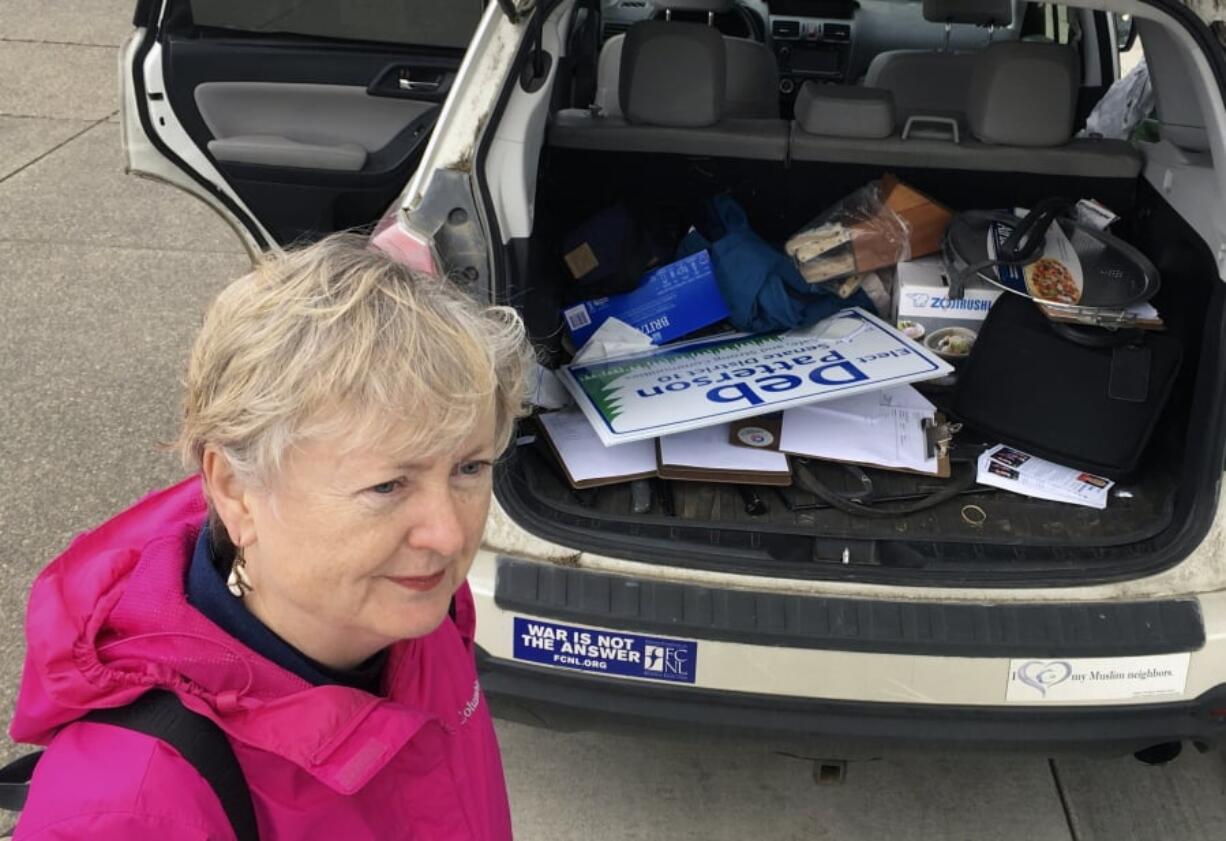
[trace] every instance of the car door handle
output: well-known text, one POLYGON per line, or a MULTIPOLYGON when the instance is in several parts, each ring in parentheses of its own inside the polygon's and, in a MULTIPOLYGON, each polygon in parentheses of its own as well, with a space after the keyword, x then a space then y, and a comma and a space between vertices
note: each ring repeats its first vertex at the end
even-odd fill
POLYGON ((367 88, 367 93, 372 96, 415 99, 426 101, 442 101, 447 95, 456 75, 456 70, 440 61, 422 61, 421 63, 398 62, 385 66, 367 88))
POLYGON ((421 79, 415 80, 411 78, 411 73, 407 70, 402 70, 398 78, 398 88, 403 91, 422 92, 436 92, 441 88, 442 81, 442 77, 436 77, 432 79, 421 79))

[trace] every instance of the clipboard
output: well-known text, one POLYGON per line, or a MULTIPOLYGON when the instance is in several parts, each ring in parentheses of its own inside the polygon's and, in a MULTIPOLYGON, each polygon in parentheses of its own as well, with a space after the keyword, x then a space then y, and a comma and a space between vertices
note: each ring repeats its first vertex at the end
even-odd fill
POLYGON ((729 439, 731 425, 719 425, 678 434, 656 440, 658 475, 664 479, 686 481, 700 481, 729 484, 785 487, 792 484, 791 464, 787 455, 775 451, 753 450, 733 445, 729 439))
POLYGON ((655 445, 652 440, 636 441, 605 448, 584 414, 575 409, 540 414, 535 419, 543 438, 556 458, 568 482, 578 490, 628 482, 658 476, 658 464, 655 445))
MULTIPOLYGON (((828 461, 887 470, 896 472, 940 478, 950 478, 951 472, 948 450, 955 428, 934 408, 931 416, 923 418, 913 432, 916 441, 925 448, 929 459, 936 458, 935 472, 884 460, 867 459, 850 454, 854 451, 849 448, 847 457, 840 457, 837 445, 817 451, 787 450, 787 454, 828 461)), ((756 447, 767 450, 782 451, 784 418, 783 414, 774 414, 732 422, 729 439, 730 444, 743 447, 756 447)), ((866 416, 865 425, 870 420, 866 416)))
POLYGON ((788 457, 776 452, 765 458, 763 454, 744 455, 727 443, 728 427, 724 425, 679 433, 666 439, 649 439, 605 447, 582 413, 572 409, 538 415, 536 421, 544 440, 557 460, 566 479, 573 488, 580 490, 656 477, 672 480, 786 487, 793 483, 788 457))

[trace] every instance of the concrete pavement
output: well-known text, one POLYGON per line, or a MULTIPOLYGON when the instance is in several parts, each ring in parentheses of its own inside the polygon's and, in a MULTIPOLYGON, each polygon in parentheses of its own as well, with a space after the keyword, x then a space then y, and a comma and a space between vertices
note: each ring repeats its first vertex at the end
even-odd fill
MULTIPOLYGON (((193 332, 210 297, 247 265, 241 247, 226 225, 203 205, 173 189, 123 176, 115 102, 115 48, 128 31, 132 0, 0 0, 0 317, 0 627, 0 709, 8 722, 24 649, 21 622, 30 579, 69 539, 152 488, 178 478, 180 467, 156 445, 174 435, 179 399, 177 380, 193 332)), ((818 786, 812 780, 812 763, 725 739, 679 740, 548 733, 506 723, 499 725, 518 837, 526 839, 836 839, 1078 841, 1193 841, 1226 837, 1226 765, 1221 754, 1187 754, 1168 768, 1145 768, 1128 759, 1104 761, 901 753, 852 763, 843 786, 818 786)), ((0 758, 11 759, 25 749, 0 743, 0 758)))

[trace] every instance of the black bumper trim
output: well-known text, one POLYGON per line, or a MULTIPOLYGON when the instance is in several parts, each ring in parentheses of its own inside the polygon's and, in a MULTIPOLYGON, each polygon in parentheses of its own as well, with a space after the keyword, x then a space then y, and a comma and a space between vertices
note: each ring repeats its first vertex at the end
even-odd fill
POLYGON ((499 557, 494 600, 501 609, 547 618, 669 636, 773 646, 881 653, 962 657, 1096 657, 1135 656, 1193 651, 1204 646, 1205 634, 1199 603, 1194 599, 1157 601, 1024 604, 917 603, 775 594, 646 580, 499 557))
POLYGON ((836 701, 721 691, 615 679, 516 663, 492 657, 478 647, 477 660, 481 683, 495 716, 562 731, 666 732, 749 736, 771 740, 803 738, 874 742, 1063 750, 1098 748, 1131 752, 1163 742, 1188 741, 1212 747, 1221 744, 1226 733, 1226 685, 1218 686, 1195 700, 1161 704, 1044 708, 1001 706, 960 706, 836 701))

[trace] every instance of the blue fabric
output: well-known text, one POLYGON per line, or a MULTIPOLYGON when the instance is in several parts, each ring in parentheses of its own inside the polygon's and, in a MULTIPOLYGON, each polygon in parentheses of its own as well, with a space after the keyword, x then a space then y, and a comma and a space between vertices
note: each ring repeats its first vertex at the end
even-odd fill
POLYGON ((789 257, 773 247, 754 232, 743 209, 730 196, 722 195, 711 199, 707 208, 711 218, 704 224, 713 242, 695 229, 685 236, 678 250, 678 256, 683 257, 705 248, 710 251, 719 287, 730 312, 729 320, 737 329, 748 332, 763 332, 790 329, 815 323, 843 309, 859 306, 873 312, 871 301, 861 289, 844 300, 825 287, 808 284, 789 257))
POLYGON ((307 657, 276 634, 248 611, 241 600, 230 593, 215 561, 210 528, 206 522, 198 538, 188 572, 186 591, 188 602, 219 627, 253 651, 314 685, 340 684, 378 694, 384 665, 387 659, 387 650, 381 651, 352 670, 334 670, 307 657))

